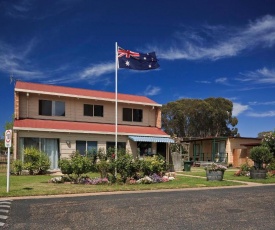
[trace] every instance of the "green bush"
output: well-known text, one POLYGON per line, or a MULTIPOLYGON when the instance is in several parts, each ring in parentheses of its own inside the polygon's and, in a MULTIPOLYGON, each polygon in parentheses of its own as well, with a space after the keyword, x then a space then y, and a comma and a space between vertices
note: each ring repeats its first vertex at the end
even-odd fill
POLYGON ((51 163, 50 159, 49 159, 48 155, 42 152, 40 152, 40 155, 38 163, 38 174, 41 175, 46 174, 47 170, 50 169, 51 163))
POLYGON ((40 151, 33 147, 29 147, 31 148, 26 148, 24 151, 24 161, 23 168, 27 170, 28 170, 30 175, 39 174, 45 174, 46 172, 50 167, 51 162, 50 161, 48 156, 44 153, 40 151))
POLYGON ((71 164, 71 160, 63 158, 64 159, 60 159, 59 162, 59 167, 62 173, 62 174, 66 174, 69 175, 73 173, 73 170, 71 164))
POLYGON ((141 159, 141 171, 142 171, 144 175, 151 175, 155 173, 160 175, 161 174, 167 170, 166 162, 162 156, 155 155, 152 157, 144 157, 142 161, 141 159))
POLYGON ((91 171, 91 162, 89 158, 85 156, 80 155, 77 151, 75 154, 73 154, 71 161, 71 165, 73 173, 80 177, 81 174, 87 173, 91 171))
POLYGON ((60 167, 62 173, 65 174, 72 180, 76 183, 78 183, 82 176, 82 175, 91 171, 91 167, 92 163, 91 159, 89 157, 83 156, 77 152, 76 152, 72 154, 71 159, 60 159, 59 163, 59 167, 60 167))
POLYGON ((110 167, 109 161, 108 163, 107 161, 102 159, 103 160, 101 160, 96 164, 96 168, 100 174, 101 176, 101 178, 103 178, 107 177, 110 167))
POLYGON ((134 156, 127 153, 118 153, 118 157, 116 161, 117 172, 119 173, 124 184, 128 178, 136 177, 140 169, 140 163, 138 159, 134 159, 133 157, 134 156))
POLYGON ((20 160, 14 160, 12 164, 12 171, 17 175, 21 175, 23 168, 23 162, 20 160))
POLYGON ((266 168, 271 171, 275 170, 275 158, 273 158, 269 164, 268 164, 266 168))
POLYGON ((270 151, 268 147, 264 146, 255 146, 257 147, 253 147, 250 152, 250 157, 254 162, 255 165, 254 165, 256 169, 264 169, 264 165, 262 164, 266 164, 270 163, 273 157, 273 155, 270 151))

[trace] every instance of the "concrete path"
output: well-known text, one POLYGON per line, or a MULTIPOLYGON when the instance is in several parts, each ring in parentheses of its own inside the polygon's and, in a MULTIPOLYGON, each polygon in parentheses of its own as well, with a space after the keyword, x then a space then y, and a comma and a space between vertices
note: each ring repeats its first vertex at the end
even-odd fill
MULTIPOLYGON (((256 186, 260 186, 271 185, 275 185, 273 184, 266 184, 254 182, 241 181, 237 180, 230 180, 222 179, 225 181, 229 181, 241 183, 245 185, 256 186)), ((191 177, 200 178, 204 178, 206 177, 191 175, 177 173, 176 176, 182 176, 191 177)))

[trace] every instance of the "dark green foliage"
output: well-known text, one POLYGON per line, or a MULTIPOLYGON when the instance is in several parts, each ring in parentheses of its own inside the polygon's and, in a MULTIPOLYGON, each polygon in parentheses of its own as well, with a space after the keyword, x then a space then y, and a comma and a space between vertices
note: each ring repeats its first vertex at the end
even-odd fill
POLYGON ((59 162, 59 167, 62 173, 62 174, 66 174, 69 175, 73 173, 73 170, 71 164, 71 160, 69 159, 67 159, 63 158, 65 159, 60 159, 59 162))
POLYGON ((120 181, 124 183, 130 178, 139 179, 139 174, 147 175, 151 175, 155 173, 162 174, 166 169, 166 163, 163 157, 159 156, 147 157, 141 160, 139 159, 134 159, 132 155, 126 152, 122 149, 119 149, 117 153, 117 159, 115 159, 115 153, 114 149, 108 149, 106 155, 101 148, 96 154, 96 159, 89 157, 81 156, 78 152, 72 155, 71 159, 62 159, 58 162, 62 173, 67 175, 70 179, 78 184, 82 177, 82 174, 90 172, 93 170, 95 170, 100 173, 101 178, 107 178, 111 183, 115 183, 120 181))
POLYGON ((273 170, 271 171, 275 170, 275 158, 272 158, 271 162, 268 164, 266 168, 269 170, 273 170))
POLYGON ((208 98, 204 100, 194 99, 182 99, 177 101, 171 102, 167 104, 162 107, 162 124, 165 131, 169 134, 173 136, 175 135, 179 137, 195 137, 218 136, 233 136, 237 135, 237 128, 235 128, 238 122, 237 117, 232 117, 233 103, 227 99, 221 98, 208 98))
POLYGON ((250 152, 250 158, 254 161, 256 169, 263 169, 264 167, 263 163, 264 164, 266 164, 270 163, 273 157, 273 155, 266 146, 255 146, 257 147, 253 147, 250 152))

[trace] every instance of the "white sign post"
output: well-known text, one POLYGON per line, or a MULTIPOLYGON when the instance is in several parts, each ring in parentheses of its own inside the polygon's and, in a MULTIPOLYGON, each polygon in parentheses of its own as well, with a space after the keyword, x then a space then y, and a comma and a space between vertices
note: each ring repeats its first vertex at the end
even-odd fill
POLYGON ((10 150, 12 139, 12 130, 6 130, 5 133, 5 147, 8 148, 8 154, 7 158, 8 156, 7 165, 7 193, 9 192, 10 176, 10 150))

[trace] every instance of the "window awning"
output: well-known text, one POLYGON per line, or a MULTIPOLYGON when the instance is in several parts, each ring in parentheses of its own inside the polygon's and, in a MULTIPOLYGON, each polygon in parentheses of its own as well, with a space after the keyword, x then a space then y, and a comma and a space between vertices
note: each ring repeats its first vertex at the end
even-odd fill
POLYGON ((159 137, 143 136, 128 136, 129 138, 130 139, 136 142, 155 142, 170 143, 174 143, 174 140, 170 138, 166 137, 159 137))

